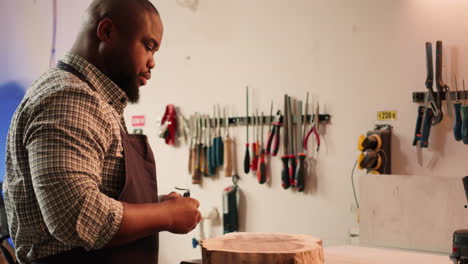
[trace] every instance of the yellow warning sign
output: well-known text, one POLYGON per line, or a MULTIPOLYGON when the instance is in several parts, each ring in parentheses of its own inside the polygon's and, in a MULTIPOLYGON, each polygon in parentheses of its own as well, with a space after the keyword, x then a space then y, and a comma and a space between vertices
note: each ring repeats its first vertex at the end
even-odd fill
POLYGON ((397 114, 397 112, 395 111, 380 111, 377 113, 377 117, 379 121, 396 120, 397 114))

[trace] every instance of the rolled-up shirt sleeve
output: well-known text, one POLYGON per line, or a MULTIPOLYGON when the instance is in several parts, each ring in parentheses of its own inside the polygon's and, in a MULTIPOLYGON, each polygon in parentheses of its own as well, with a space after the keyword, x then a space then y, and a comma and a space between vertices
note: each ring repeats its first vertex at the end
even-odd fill
POLYGON ((67 88, 56 92, 39 103, 30 113, 30 119, 24 135, 24 143, 27 150, 33 188, 48 232, 58 240, 66 244, 89 249, 99 249, 106 245, 113 237, 119 229, 123 213, 123 208, 120 202, 102 193, 99 188, 105 155, 110 144, 111 126, 107 116, 103 113, 102 104, 90 90, 78 88, 67 88))

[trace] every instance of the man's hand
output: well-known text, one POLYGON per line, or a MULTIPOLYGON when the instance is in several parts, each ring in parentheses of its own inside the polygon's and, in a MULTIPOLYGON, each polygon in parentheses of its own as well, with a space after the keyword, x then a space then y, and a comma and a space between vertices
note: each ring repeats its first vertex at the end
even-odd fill
POLYGON ((164 200, 164 203, 167 203, 168 213, 171 220, 169 224, 168 231, 173 233, 180 234, 185 234, 189 232, 194 229, 201 219, 201 214, 198 209, 199 205, 199 201, 190 197, 183 197, 176 193, 172 193, 166 196, 171 199, 164 200))
POLYGON ((160 201, 158 202, 162 202, 175 199, 177 198, 181 198, 182 196, 179 194, 175 192, 172 192, 166 195, 161 195, 158 200, 160 201))

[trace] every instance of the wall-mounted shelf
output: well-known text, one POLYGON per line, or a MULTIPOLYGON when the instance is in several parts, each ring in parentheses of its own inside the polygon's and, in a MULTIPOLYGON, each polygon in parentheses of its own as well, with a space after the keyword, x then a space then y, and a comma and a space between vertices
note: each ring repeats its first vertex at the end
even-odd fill
MULTIPOLYGON (((283 118, 282 114, 281 116, 265 116, 264 115, 262 120, 262 116, 259 116, 260 122, 258 123, 253 119, 256 118, 252 116, 246 117, 229 117, 228 119, 229 125, 246 125, 248 121, 249 126, 250 125, 255 124, 255 125, 260 124, 264 124, 268 125, 273 122, 278 121, 282 122, 283 118), (279 117, 279 121, 278 118, 279 117)), ((328 114, 320 114, 319 117, 319 122, 322 123, 326 123, 330 122, 331 118, 332 117, 328 114)), ((223 125, 225 124, 225 119, 223 118, 220 119, 216 118, 209 118, 210 122, 212 125, 217 123, 217 121, 220 121, 220 124, 223 125)), ((313 115, 308 115, 306 116, 302 115, 302 119, 300 123, 304 120, 304 116, 306 118, 306 122, 309 123, 313 120, 313 115)), ((298 119, 297 121, 293 115, 293 120, 292 118, 293 123, 298 123, 298 119)))
MULTIPOLYGON (((233 117, 229 118, 229 124, 232 125, 246 125, 248 120, 248 123, 249 124, 256 124, 254 121, 254 117, 249 115, 248 119, 244 116, 245 117, 233 117)), ((260 115, 260 124, 269 124, 273 122, 278 120, 278 116, 264 116, 263 119, 260 115)), ((319 117, 319 122, 324 123, 330 122, 330 118, 331 118, 329 114, 320 114, 319 117)), ((306 122, 309 123, 312 121, 314 115, 307 115, 306 118, 306 122)), ((282 122, 284 116, 280 116, 280 120, 279 121, 282 122)), ((299 120, 295 120, 293 116, 293 121, 295 124, 299 120)), ((305 115, 302 115, 302 119, 304 120, 305 115)), ((220 124, 224 124, 223 120, 220 124)))
MULTIPOLYGON (((456 96, 458 95, 458 100, 464 100, 465 98, 468 99, 468 91, 450 91, 450 98, 451 100, 455 100, 457 98, 456 96)), ((424 103, 427 92, 413 92, 413 102, 418 103, 424 103)), ((441 94, 441 98, 442 100, 446 100, 446 93, 444 92, 442 93, 441 94)), ((435 95, 439 94, 437 93, 439 92, 434 92, 435 95)))

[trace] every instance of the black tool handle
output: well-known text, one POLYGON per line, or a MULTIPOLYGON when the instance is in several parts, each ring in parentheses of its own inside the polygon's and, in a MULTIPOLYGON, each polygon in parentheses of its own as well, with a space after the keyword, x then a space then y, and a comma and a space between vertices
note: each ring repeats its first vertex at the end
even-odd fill
POLYGON ((247 142, 246 147, 244 161, 244 171, 247 175, 250 171, 250 156, 249 149, 249 145, 247 142))
POLYGON ((428 42, 426 42, 426 60, 427 72, 426 83, 425 81, 426 88, 430 89, 432 92, 433 83, 434 79, 433 66, 432 47, 432 43, 428 42))
POLYGON ((281 171, 282 186, 284 189, 288 189, 290 187, 289 172, 289 156, 287 155, 285 155, 281 157, 281 159, 283 164, 282 173, 281 171))
POLYGON ((442 99, 442 93, 444 92, 445 86, 442 79, 442 72, 443 60, 442 51, 443 53, 442 41, 437 41, 436 46, 436 87, 438 92, 437 94, 437 98, 438 110, 441 111, 442 99))
POLYGON ((280 142, 280 136, 281 122, 280 124, 279 122, 275 124, 276 129, 275 134, 273 145, 273 150, 272 155, 275 156, 278 154, 280 142))
POLYGON ((304 191, 304 180, 306 172, 305 163, 306 154, 304 153, 300 153, 298 154, 296 171, 295 180, 295 187, 297 187, 300 192, 304 191))
POLYGON ((462 177, 464 178, 462 179, 465 192, 465 194, 467 198, 468 201, 468 176, 464 176, 466 177, 462 177))
POLYGON ((218 166, 223 166, 224 162, 224 143, 222 137, 218 137, 218 144, 217 148, 218 160, 218 166))
POLYGON ((294 183, 296 168, 296 159, 295 155, 290 155, 289 158, 289 175, 290 185, 293 187, 295 187, 295 181, 294 183))
POLYGON ((461 111, 460 113, 461 107, 461 103, 454 103, 454 110, 455 114, 453 132, 454 130, 454 136, 456 141, 458 141, 462 140, 462 124, 461 111))
POLYGON ((427 148, 429 143, 429 138, 432 124, 432 120, 434 116, 433 111, 432 109, 428 107, 425 110, 422 127, 422 131, 421 146, 423 148, 427 148))
POLYGON ((413 146, 416 146, 418 141, 420 141, 422 137, 421 131, 422 125, 422 118, 423 118, 426 107, 424 106, 419 106, 418 108, 418 112, 417 116, 415 132, 413 142, 413 146))
POLYGON ((259 162, 257 170, 257 177, 258 181, 260 184, 264 184, 266 181, 266 173, 265 154, 265 150, 262 149, 259 160, 259 162))

